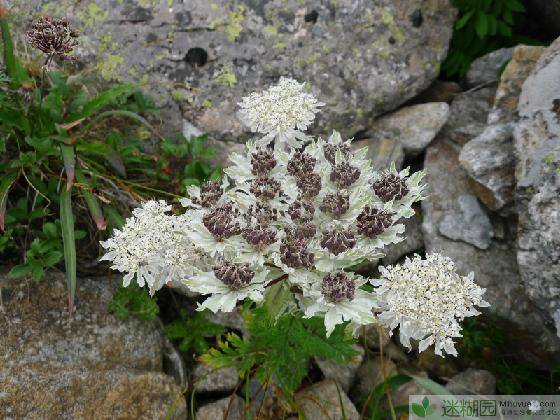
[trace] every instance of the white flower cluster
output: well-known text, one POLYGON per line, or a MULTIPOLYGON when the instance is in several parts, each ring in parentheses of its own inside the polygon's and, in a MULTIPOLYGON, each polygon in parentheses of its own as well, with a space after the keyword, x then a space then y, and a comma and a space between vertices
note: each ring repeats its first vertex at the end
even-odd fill
POLYGON ((490 305, 481 298, 486 290, 473 283, 474 275, 472 271, 466 278, 457 274, 452 260, 439 254, 428 254, 425 260, 416 255, 413 259, 407 259, 401 266, 380 267, 382 278, 373 282, 378 287, 376 291, 379 301, 379 321, 392 331, 399 325, 400 341, 404 346, 411 348, 410 339, 419 340, 419 352, 435 343, 435 353, 442 356, 444 351, 449 354, 457 355, 453 340, 454 337, 461 337, 459 322, 466 317, 480 315, 474 306, 485 307, 490 305))
POLYGON ((303 133, 314 120, 319 107, 324 105, 313 96, 305 91, 304 85, 291 78, 281 77, 279 83, 260 93, 254 92, 242 100, 238 114, 242 122, 250 128, 252 132, 266 134, 260 143, 267 143, 277 138, 277 145, 287 142, 292 146, 297 146, 299 141, 307 141, 307 136, 303 133))
POLYGON ((183 279, 194 274, 195 265, 202 266, 192 244, 184 234, 180 233, 186 230, 187 220, 185 215, 177 216, 167 214, 172 208, 164 201, 151 201, 147 202, 141 207, 134 210, 132 217, 128 218, 122 230, 115 229, 111 238, 101 244, 108 251, 100 260, 112 260, 111 268, 125 273, 123 286, 127 287, 135 276, 138 284, 141 288, 146 284, 152 294, 166 283, 178 277, 183 279))
MULTIPOLYGON (((181 203, 187 210, 183 216, 166 215, 170 208, 162 202, 151 202, 135 212, 124 228, 103 245, 110 251, 104 258, 113 261, 113 268, 125 272, 125 286, 135 274, 139 285, 148 284, 153 292, 172 277, 181 281, 193 291, 207 296, 198 309, 231 311, 238 302, 248 298, 255 302, 282 297, 283 301, 274 303, 281 311, 300 310, 306 317, 323 316, 328 335, 339 324, 346 322, 355 331, 358 326, 376 322, 375 311, 387 307, 380 319, 385 322, 389 314, 395 316, 404 334, 414 338, 423 338, 431 331, 437 347, 446 336, 454 336, 455 324, 442 322, 435 316, 413 324, 406 318, 414 306, 421 307, 426 301, 431 307, 439 296, 418 294, 415 302, 409 294, 416 286, 395 293, 403 293, 409 305, 395 306, 391 277, 374 292, 368 291, 368 280, 348 270, 363 261, 374 261, 382 257, 384 247, 403 240, 404 226, 401 219, 415 215, 411 205, 423 198, 422 171, 409 175, 408 169, 398 172, 394 166, 380 173, 373 169, 365 148, 356 150, 335 131, 328 139, 313 139, 301 133, 312 121, 320 103, 296 81, 282 78, 278 84, 259 94, 253 93, 242 101, 242 118, 254 131, 264 134, 263 138, 248 142, 245 154, 232 154, 223 180, 206 182, 202 187, 191 187, 181 203), (207 270, 199 262, 209 261, 207 270), (268 146, 273 139, 276 147, 268 146)), ((443 297, 451 299, 451 293, 458 293, 457 299, 463 299, 464 289, 456 288, 443 297)), ((416 263, 419 269, 426 271, 428 266, 416 263)), ((424 279, 422 270, 413 278, 424 279)))

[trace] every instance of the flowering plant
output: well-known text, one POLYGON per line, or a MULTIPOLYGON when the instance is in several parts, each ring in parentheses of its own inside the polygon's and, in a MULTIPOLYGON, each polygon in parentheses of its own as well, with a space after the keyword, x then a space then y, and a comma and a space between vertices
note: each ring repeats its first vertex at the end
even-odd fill
POLYGON ((239 117, 252 131, 263 135, 247 142, 245 155, 233 153, 223 179, 188 188, 188 197, 180 200, 186 211, 180 215, 168 214, 172 208, 164 202, 149 201, 135 211, 122 230, 102 245, 108 250, 104 258, 113 262, 112 268, 125 273, 125 286, 135 277, 140 286, 147 284, 152 294, 168 282, 180 281, 193 291, 207 296, 198 309, 232 311, 239 301, 272 302, 276 317, 286 312, 300 312, 307 318, 318 316, 323 318, 328 337, 339 323, 354 332, 362 325, 379 323, 393 330, 399 326, 401 341, 408 346, 410 338, 421 340, 420 351, 434 343, 438 354, 445 352, 455 354, 452 338, 460 335, 459 320, 478 313, 473 307, 488 305, 481 298, 484 291, 468 277, 458 276, 450 260, 435 254, 424 260, 416 257, 400 267, 381 268, 382 278, 372 281, 349 270, 363 261, 375 261, 382 257, 384 247, 404 240, 404 226, 400 221, 413 215, 412 204, 424 198, 423 172, 409 173, 408 169, 398 172, 394 166, 382 172, 375 171, 365 149, 353 150, 350 140, 345 140, 335 131, 326 139, 314 139, 304 133, 322 104, 294 80, 282 77, 278 84, 260 93, 252 93, 240 103, 239 117))

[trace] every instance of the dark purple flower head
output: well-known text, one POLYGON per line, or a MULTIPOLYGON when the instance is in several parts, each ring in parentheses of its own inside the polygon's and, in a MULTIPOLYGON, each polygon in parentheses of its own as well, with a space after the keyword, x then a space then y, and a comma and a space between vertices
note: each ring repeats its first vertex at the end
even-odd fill
POLYGON ((287 237, 296 239, 302 241, 308 241, 313 238, 317 230, 316 225, 310 222, 306 222, 308 223, 304 223, 286 227, 285 230, 287 237))
POLYGON ((30 45, 46 54, 49 63, 55 55, 62 61, 72 61, 74 58, 69 55, 78 44, 77 40, 78 34, 70 28, 68 21, 61 19, 53 18, 49 16, 43 16, 33 24, 31 29, 27 33, 27 38, 30 45))
POLYGON ((254 152, 251 156, 252 174, 260 176, 267 176, 277 163, 272 150, 267 148, 261 148, 254 152))
POLYGON ((357 231, 368 237, 373 238, 379 235, 392 225, 393 218, 391 213, 366 206, 357 218, 357 231))
POLYGON ((350 186, 358 180, 360 176, 360 170, 357 168, 352 166, 347 162, 343 162, 339 164, 334 166, 331 172, 330 176, 330 180, 340 188, 346 188, 350 186))
POLYGON ((346 159, 350 156, 350 149, 349 145, 345 144, 334 145, 332 144, 325 144, 323 147, 324 155, 327 160, 331 165, 335 165, 336 161, 336 152, 339 151, 341 152, 343 158, 346 159))
POLYGON ((338 230, 334 229, 325 231, 321 239, 321 246, 329 251, 335 255, 337 255, 350 249, 354 247, 356 243, 356 239, 353 232, 349 230, 338 230))
POLYGON ((215 275, 215 276, 232 290, 238 290, 249 284, 255 275, 254 271, 250 269, 248 264, 243 264, 223 263, 223 264, 212 267, 215 275))
POLYGON ((287 266, 293 268, 311 268, 314 264, 314 254, 307 249, 307 241, 303 239, 300 239, 288 236, 289 237, 284 238, 280 247, 280 257, 282 262, 287 266))
POLYGON ((200 199, 195 198, 192 200, 195 204, 199 204, 203 207, 209 208, 215 205, 223 194, 223 189, 221 185, 220 181, 207 181, 201 186, 200 191, 200 199))
POLYGON ((312 221, 314 215, 315 209, 312 202, 309 201, 302 198, 299 198, 292 203, 291 203, 289 207, 287 212, 290 217, 292 221, 300 223, 312 221))
POLYGON ((252 225, 254 226, 249 226, 243 229, 243 236, 246 241, 253 247, 258 250, 261 250, 272 244, 276 241, 276 233, 268 228, 264 225, 252 225))
POLYGON ((313 171, 316 163, 316 158, 309 154, 301 151, 297 151, 288 163, 287 168, 288 173, 293 176, 300 177, 305 176, 313 171))
POLYGON ((238 212, 230 203, 226 203, 212 209, 212 210, 204 215, 202 220, 204 225, 217 241, 221 241, 225 239, 238 234, 241 232, 239 224, 236 219, 238 212))
POLYGON ((298 177, 296 184, 299 190, 301 195, 306 198, 312 198, 318 195, 321 189, 321 178, 319 174, 314 173, 310 173, 303 177, 298 177))
POLYGON ((253 180, 250 188, 250 192, 258 198, 266 200, 270 200, 277 196, 282 194, 281 186, 279 182, 273 178, 264 176, 266 177, 259 177, 253 180))
POLYGON ((348 211, 350 203, 349 202, 349 197, 347 194, 343 194, 339 192, 334 193, 328 193, 324 198, 321 204, 320 208, 323 212, 328 213, 336 217, 338 217, 344 214, 348 211))
POLYGON ((372 188, 374 192, 382 201, 387 202, 393 200, 399 200, 408 194, 409 191, 405 179, 404 179, 394 174, 389 173, 382 178, 372 183, 372 188))
POLYGON ((341 271, 339 272, 332 272, 324 276, 322 286, 322 294, 329 302, 336 303, 347 300, 351 301, 354 297, 355 293, 355 281, 346 273, 341 271))

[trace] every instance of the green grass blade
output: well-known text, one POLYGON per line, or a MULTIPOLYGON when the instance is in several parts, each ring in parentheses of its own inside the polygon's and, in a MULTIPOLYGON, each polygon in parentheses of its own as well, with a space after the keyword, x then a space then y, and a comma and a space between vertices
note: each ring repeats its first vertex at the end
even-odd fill
POLYGON ((71 189, 74 182, 75 172, 75 162, 76 160, 74 147, 63 143, 61 143, 60 146, 61 152, 63 159, 65 170, 67 177, 67 183, 66 188, 68 191, 71 189))
POLYGON ((69 122, 87 118, 109 105, 115 104, 120 99, 130 95, 138 88, 132 84, 121 84, 105 91, 101 93, 85 104, 81 110, 70 115, 66 120, 69 122))
POLYGON ((31 80, 24 68, 21 66, 14 53, 12 40, 7 17, 0 18, 0 29, 2 33, 2 37, 4 54, 4 59, 6 67, 6 72, 10 79, 11 88, 19 88, 23 82, 31 83, 31 80))
POLYGON ((160 134, 157 131, 147 120, 138 114, 134 112, 125 110, 109 110, 99 114, 94 118, 90 120, 88 124, 84 129, 86 131, 92 125, 104 118, 110 117, 119 116, 127 118, 144 125, 146 127, 154 134, 158 137, 161 138, 160 134))
POLYGON ((62 186, 60 194, 60 217, 63 241, 63 245, 66 273, 68 293, 68 307, 69 317, 72 317, 76 287, 76 251, 74 229, 74 219, 72 211, 71 194, 72 193, 62 186))
POLYGON ((13 183, 16 179, 20 172, 12 172, 0 177, 0 231, 3 231, 5 227, 4 224, 4 220, 6 209, 8 194, 10 188, 13 183))
POLYGON ((90 214, 98 229, 99 230, 105 230, 107 226, 107 221, 106 221, 102 210, 98 200, 88 189, 89 185, 87 181, 79 169, 76 172, 76 178, 81 188, 81 192, 88 207, 90 214))

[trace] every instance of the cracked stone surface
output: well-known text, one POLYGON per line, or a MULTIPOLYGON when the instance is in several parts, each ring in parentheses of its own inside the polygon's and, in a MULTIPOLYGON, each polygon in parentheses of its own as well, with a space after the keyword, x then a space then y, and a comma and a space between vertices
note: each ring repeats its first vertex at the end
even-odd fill
POLYGON ((520 120, 514 131, 516 162, 516 200, 519 214, 518 247, 517 258, 522 279, 531 297, 542 311, 547 314, 547 324, 555 328, 559 338, 558 315, 560 308, 560 81, 557 77, 560 71, 560 39, 557 39, 542 55, 523 85, 519 101, 518 109, 520 120))
POLYGON ((117 320, 107 309, 114 289, 107 278, 78 280, 77 303, 72 322, 68 322, 65 278, 62 274, 48 273, 40 284, 27 286, 21 279, 4 281, 3 285, 4 313, 0 312, 0 390, 0 412, 10 418, 58 418, 62 419, 130 417, 137 418, 164 418, 169 411, 172 418, 186 418, 186 406, 179 387, 171 376, 164 374, 162 367, 162 334, 157 324, 132 318, 117 320))
POLYGON ((494 234, 493 227, 489 218, 475 196, 469 194, 460 195, 456 200, 458 211, 445 214, 439 225, 439 231, 442 235, 454 240, 459 240, 473 245, 480 249, 488 249, 491 244, 494 234))
POLYGON ((235 115, 236 103, 249 92, 266 87, 281 76, 290 76, 309 84, 310 88, 326 104, 316 124, 322 134, 335 128, 348 137, 369 127, 374 117, 395 108, 428 87, 438 74, 441 62, 446 56, 456 11, 447 0, 380 0, 373 3, 367 0, 270 0, 216 0, 211 2, 204 0, 175 1, 161 0, 15 0, 13 11, 18 12, 23 28, 40 12, 69 18, 82 34, 82 46, 77 52, 81 59, 92 64, 107 81, 138 81, 157 97, 158 102, 170 109, 175 117, 166 120, 181 127, 180 110, 191 123, 218 139, 236 139, 244 132, 235 115))
POLYGON ((434 102, 404 107, 375 121, 372 127, 368 132, 373 141, 381 141, 385 139, 392 139, 399 142, 407 156, 415 156, 421 153, 435 137, 439 131, 447 121, 449 114, 449 105, 444 102, 434 102))

